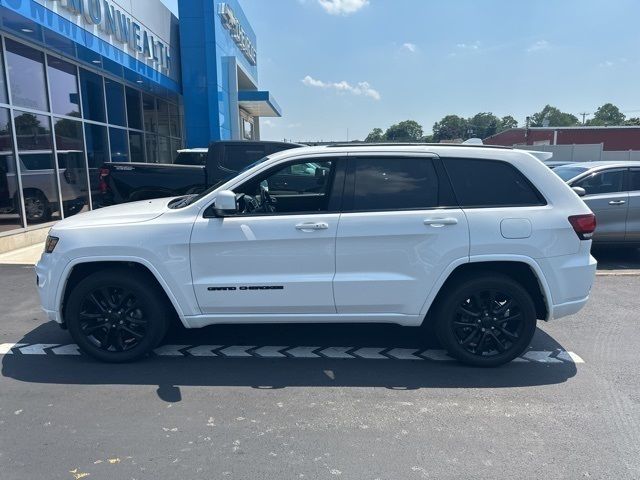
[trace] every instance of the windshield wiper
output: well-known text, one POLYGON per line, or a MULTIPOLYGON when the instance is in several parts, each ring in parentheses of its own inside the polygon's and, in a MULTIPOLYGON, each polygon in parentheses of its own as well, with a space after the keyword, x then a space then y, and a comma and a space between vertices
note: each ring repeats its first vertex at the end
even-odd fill
POLYGON ((175 200, 174 201, 170 206, 169 204, 169 208, 176 209, 183 208, 189 205, 190 204, 192 199, 198 196, 198 194, 192 194, 181 197, 175 200))

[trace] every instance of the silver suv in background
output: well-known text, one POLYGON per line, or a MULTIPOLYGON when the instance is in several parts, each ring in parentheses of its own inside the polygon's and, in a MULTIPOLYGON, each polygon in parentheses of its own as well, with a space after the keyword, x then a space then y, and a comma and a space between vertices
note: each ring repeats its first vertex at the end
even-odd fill
POLYGON ((597 245, 621 245, 633 247, 640 247, 640 162, 625 161, 619 162, 609 161, 597 162, 574 163, 553 169, 554 173, 564 180, 576 191, 595 214, 597 219, 597 227, 593 240, 597 245))

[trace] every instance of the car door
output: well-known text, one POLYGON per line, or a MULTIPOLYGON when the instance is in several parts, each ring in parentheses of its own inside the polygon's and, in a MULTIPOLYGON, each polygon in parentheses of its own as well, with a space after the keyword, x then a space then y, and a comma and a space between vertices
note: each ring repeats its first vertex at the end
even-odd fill
POLYGON ((449 185, 441 181, 440 166, 435 155, 397 156, 386 154, 350 157, 345 189, 345 197, 336 242, 336 272, 334 287, 337 312, 343 314, 393 314, 418 315, 431 289, 446 268, 455 260, 468 258, 469 236, 465 214, 454 203, 449 185))
POLYGON ((640 168, 630 168, 628 175, 628 206, 626 226, 626 234, 625 241, 633 243, 640 244, 640 168))
POLYGON ((331 157, 316 160, 328 169, 322 188, 310 195, 300 194, 296 191, 279 190, 275 201, 269 208, 249 210, 248 204, 260 202, 260 188, 268 188, 283 170, 310 160, 305 160, 277 166, 233 189, 238 196, 245 194, 250 196, 239 201, 243 211, 234 216, 219 218, 207 215, 200 216, 195 223, 191 241, 191 264, 194 290, 203 314, 335 314, 335 306, 332 283, 335 272, 335 240, 339 217, 338 208, 344 181, 344 171, 338 158, 331 157))
POLYGON ((629 194, 624 189, 625 168, 612 168, 597 171, 572 183, 571 187, 582 187, 586 193, 582 198, 596 216, 597 227, 593 238, 595 242, 625 242, 629 194))

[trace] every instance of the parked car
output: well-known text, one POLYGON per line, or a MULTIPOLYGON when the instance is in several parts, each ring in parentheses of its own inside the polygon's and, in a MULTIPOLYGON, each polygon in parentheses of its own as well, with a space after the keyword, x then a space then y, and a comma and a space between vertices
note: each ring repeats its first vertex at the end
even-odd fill
POLYGON ((561 166, 570 165, 574 163, 575 162, 561 161, 545 161, 544 164, 551 169, 553 169, 557 168, 561 166))
POLYGON ((411 327, 432 325, 445 348, 458 360, 472 365, 496 366, 514 359, 528 347, 536 328, 536 319, 553 320, 579 311, 587 303, 597 264, 589 252, 596 219, 590 210, 561 179, 524 150, 444 145, 303 147, 271 155, 229 180, 198 195, 146 201, 100 209, 61 221, 53 227, 37 269, 37 286, 47 318, 64 324, 83 351, 106 362, 124 362, 146 355, 161 342, 174 316, 188 329, 221 323, 330 322, 386 322, 411 327), (284 177, 314 177, 303 190, 280 181, 284 177))
MULTIPOLYGON (((26 217, 28 224, 48 222, 56 212, 60 212, 60 202, 58 196, 58 186, 56 182, 56 173, 53 163, 53 154, 49 151, 24 154, 19 155, 23 196, 25 207, 26 217)), ((83 152, 73 150, 59 150, 58 155, 58 164, 60 176, 60 185, 63 206, 68 216, 78 213, 88 204, 88 191, 83 152), (78 164, 78 159, 82 159, 82 163, 78 164)), ((20 212, 20 201, 17 188, 12 188, 10 192, 8 187, 17 185, 16 176, 12 156, 2 155, 0 159, 0 178, 0 185, 6 185, 1 191, 5 192, 0 200, 0 213, 11 214, 20 212)))
POLYGON ((96 203, 100 206, 105 206, 141 200, 198 193, 219 182, 234 175, 259 159, 271 154, 284 150, 299 147, 300 145, 289 143, 261 141, 220 141, 211 143, 208 149, 180 150, 173 164, 114 162, 105 163, 99 170, 99 185, 100 197, 96 203))
POLYGON ((595 162, 575 163, 552 170, 570 185, 596 215, 598 224, 593 239, 597 245, 617 245, 633 247, 640 247, 640 162, 625 161, 621 162, 595 162))

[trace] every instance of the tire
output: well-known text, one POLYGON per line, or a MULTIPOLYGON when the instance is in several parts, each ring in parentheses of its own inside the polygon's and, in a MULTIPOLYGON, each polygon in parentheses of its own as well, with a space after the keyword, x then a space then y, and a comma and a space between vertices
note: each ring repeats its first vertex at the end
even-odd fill
POLYGON ((128 268, 115 268, 97 272, 82 280, 69 295, 65 312, 65 322, 73 338, 83 352, 101 361, 112 363, 120 363, 134 361, 147 355, 160 344, 168 329, 170 308, 165 295, 146 275, 128 268))
POLYGON ((52 214, 50 205, 47 199, 43 193, 37 190, 30 190, 25 192, 24 197, 26 215, 28 223, 42 223, 50 220, 52 214))
POLYGON ((497 272, 463 279, 447 289, 436 310, 435 329, 439 340, 449 354, 464 364, 481 367, 495 367, 509 362, 520 355, 528 347, 535 332, 537 319, 535 306, 530 294, 520 284, 509 277, 497 272))

